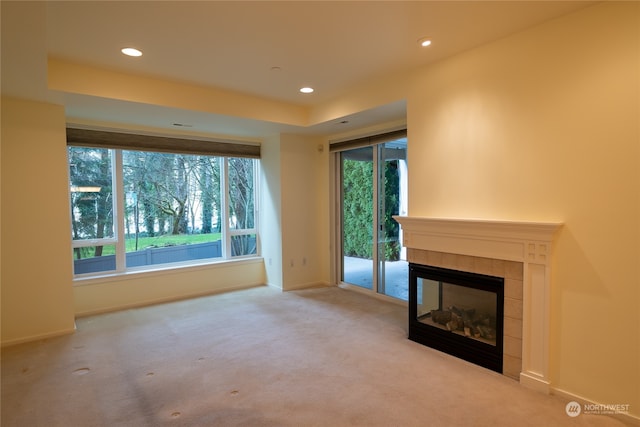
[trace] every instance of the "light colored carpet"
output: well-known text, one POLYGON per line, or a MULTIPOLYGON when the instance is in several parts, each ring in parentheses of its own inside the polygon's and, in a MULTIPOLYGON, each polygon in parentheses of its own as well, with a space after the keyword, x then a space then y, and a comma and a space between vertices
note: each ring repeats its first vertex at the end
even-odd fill
POLYGON ((2 426, 74 426, 431 426, 615 426, 623 423, 605 415, 581 415, 572 419, 565 414, 566 400, 529 391, 513 380, 407 340, 405 307, 336 287, 282 293, 267 286, 79 319, 76 334, 7 348, 2 351, 2 426))

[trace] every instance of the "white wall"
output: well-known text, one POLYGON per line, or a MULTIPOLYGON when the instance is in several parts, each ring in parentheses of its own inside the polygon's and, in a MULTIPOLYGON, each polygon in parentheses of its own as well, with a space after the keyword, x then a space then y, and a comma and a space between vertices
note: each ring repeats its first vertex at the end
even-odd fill
POLYGON ((261 193, 260 216, 261 252, 264 258, 267 284, 282 289, 283 283, 282 232, 281 190, 282 180, 280 150, 281 145, 279 136, 272 136, 265 139, 261 147, 261 193))

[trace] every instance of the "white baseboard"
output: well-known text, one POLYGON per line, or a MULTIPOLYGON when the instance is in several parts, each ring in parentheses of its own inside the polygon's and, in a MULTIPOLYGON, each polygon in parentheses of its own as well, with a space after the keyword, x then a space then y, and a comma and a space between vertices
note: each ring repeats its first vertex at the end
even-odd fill
POLYGON ((534 374, 526 372, 520 372, 520 384, 527 388, 546 394, 549 394, 551 390, 550 383, 534 374))
POLYGON ((407 307, 407 301, 392 297, 372 291, 372 290, 355 285, 343 282, 339 284, 329 286, 336 286, 343 289, 360 293, 368 296, 374 298, 387 302, 393 303, 402 306, 407 307))
POLYGON ((297 284, 289 286, 285 289, 282 290, 284 291, 291 291, 308 289, 317 288, 321 288, 333 286, 326 282, 307 282, 309 283, 305 283, 297 284))
POLYGON ((278 285, 276 285, 272 283, 266 283, 266 286, 273 289, 281 291, 283 291, 282 287, 278 285))
POLYGON ((58 337, 60 336, 72 334, 76 331, 75 322, 73 329, 68 329, 47 333, 34 335, 26 337, 5 341, 2 341, 1 346, 2 348, 25 343, 40 340, 58 337))

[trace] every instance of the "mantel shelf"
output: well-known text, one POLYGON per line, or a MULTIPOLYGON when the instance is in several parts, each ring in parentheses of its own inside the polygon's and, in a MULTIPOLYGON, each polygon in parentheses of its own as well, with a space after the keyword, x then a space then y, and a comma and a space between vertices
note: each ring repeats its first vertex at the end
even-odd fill
POLYGON ((403 245, 407 248, 429 250, 513 261, 528 262, 534 261, 544 264, 549 262, 551 250, 551 244, 557 231, 561 228, 562 223, 510 221, 496 220, 432 218, 393 216, 402 226, 403 245))
POLYGON ((414 217, 406 216, 394 216, 393 218, 401 224, 405 232, 417 232, 425 234, 452 235, 457 235, 475 237, 485 237, 493 239, 502 238, 513 240, 527 240, 550 241, 563 224, 556 222, 541 222, 498 220, 476 219, 447 218, 414 217))

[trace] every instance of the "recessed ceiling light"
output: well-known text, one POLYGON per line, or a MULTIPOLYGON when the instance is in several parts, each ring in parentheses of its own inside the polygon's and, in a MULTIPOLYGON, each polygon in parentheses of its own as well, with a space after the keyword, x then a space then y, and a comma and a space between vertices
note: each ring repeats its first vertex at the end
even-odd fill
POLYGON ((121 50, 122 53, 128 56, 137 57, 142 56, 142 52, 139 50, 134 48, 128 47, 126 48, 121 49, 121 50))
POLYGON ((314 89, 310 87, 304 87, 300 89, 301 94, 302 93, 304 93, 306 94, 314 92, 314 89))
POLYGON ((423 47, 425 47, 430 46, 432 42, 431 41, 429 38, 424 37, 418 40, 418 44, 423 47))

